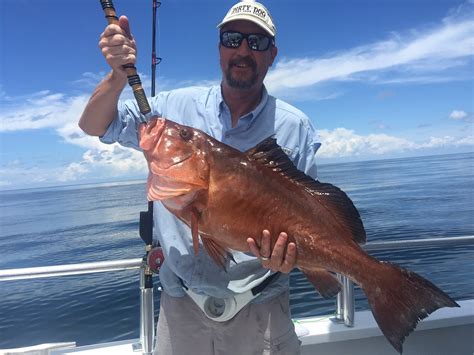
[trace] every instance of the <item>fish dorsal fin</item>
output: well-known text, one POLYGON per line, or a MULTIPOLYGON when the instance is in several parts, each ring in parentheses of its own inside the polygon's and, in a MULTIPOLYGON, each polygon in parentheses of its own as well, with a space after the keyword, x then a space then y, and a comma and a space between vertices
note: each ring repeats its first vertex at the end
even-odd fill
POLYGON ((361 219, 359 213, 350 199, 344 192, 334 185, 317 181, 296 168, 294 164, 277 143, 276 139, 272 136, 267 138, 244 153, 249 159, 258 163, 278 173, 303 188, 319 202, 323 206, 330 209, 336 219, 350 230, 353 240, 360 244, 365 243, 366 239, 365 230, 361 219))

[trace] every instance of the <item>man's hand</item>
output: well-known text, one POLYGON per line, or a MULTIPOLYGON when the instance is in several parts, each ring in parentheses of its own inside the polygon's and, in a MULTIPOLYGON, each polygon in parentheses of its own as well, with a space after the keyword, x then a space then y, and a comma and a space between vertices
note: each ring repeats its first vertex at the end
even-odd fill
POLYGON ((126 78, 126 74, 122 66, 126 64, 135 64, 136 60, 136 44, 131 33, 129 23, 126 16, 121 16, 119 19, 119 25, 113 24, 108 25, 100 36, 99 45, 107 62, 114 72, 126 78))
POLYGON ((272 251, 271 248, 271 236, 269 230, 263 230, 260 246, 257 246, 255 239, 251 238, 246 239, 251 252, 256 256, 260 258, 263 267, 268 268, 275 272, 289 273, 295 266, 296 262, 296 246, 294 242, 288 242, 288 235, 284 232, 280 233, 272 251))
POLYGON ((117 104, 121 93, 127 82, 127 75, 122 66, 126 64, 135 64, 136 60, 136 45, 131 34, 128 19, 123 15, 119 20, 119 25, 115 24, 108 25, 100 37, 99 45, 106 60, 112 70, 98 85, 85 107, 79 122, 79 127, 87 134, 93 136, 101 136, 105 134, 110 124, 117 115, 117 104))

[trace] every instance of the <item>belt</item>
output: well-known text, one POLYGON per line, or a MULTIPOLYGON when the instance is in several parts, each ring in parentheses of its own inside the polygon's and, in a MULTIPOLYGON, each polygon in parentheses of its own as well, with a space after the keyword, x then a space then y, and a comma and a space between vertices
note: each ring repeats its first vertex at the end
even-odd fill
POLYGON ((224 298, 220 298, 199 294, 186 287, 184 283, 180 278, 181 284, 188 295, 199 307, 208 318, 214 321, 223 322, 231 319, 244 307, 251 301, 257 297, 270 283, 281 274, 278 272, 271 275, 259 284, 246 292, 236 294, 230 297, 224 298))

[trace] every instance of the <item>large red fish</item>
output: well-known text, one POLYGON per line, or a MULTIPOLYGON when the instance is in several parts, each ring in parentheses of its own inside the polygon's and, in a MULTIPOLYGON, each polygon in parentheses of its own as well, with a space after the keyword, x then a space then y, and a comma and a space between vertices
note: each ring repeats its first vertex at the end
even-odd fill
POLYGON ((381 330, 395 349, 401 353, 404 339, 415 327, 419 320, 441 307, 457 307, 457 303, 433 284, 416 274, 389 263, 379 261, 367 254, 358 244, 365 242, 365 231, 358 212, 346 194, 333 185, 319 182, 298 171, 273 138, 266 139, 251 150, 243 153, 220 142, 201 131, 163 119, 155 119, 139 127, 140 143, 149 165, 148 200, 159 200, 174 214, 191 228, 195 252, 198 252, 199 235, 206 250, 217 263, 224 267, 229 249, 248 252, 247 237, 253 237, 259 245, 262 229, 267 228, 273 237, 272 246, 281 231, 285 231, 297 248, 296 264, 324 297, 331 297, 341 289, 333 273, 343 274, 359 285, 366 294, 374 316, 381 330))

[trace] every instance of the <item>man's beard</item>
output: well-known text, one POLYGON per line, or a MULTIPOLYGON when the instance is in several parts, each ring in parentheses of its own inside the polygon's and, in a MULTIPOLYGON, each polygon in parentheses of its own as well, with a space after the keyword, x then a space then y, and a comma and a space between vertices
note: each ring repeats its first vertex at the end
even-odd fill
POLYGON ((257 67, 256 63, 249 57, 241 57, 235 59, 230 62, 227 69, 225 73, 226 79, 229 86, 235 89, 242 90, 250 89, 252 87, 256 84, 258 78, 257 67), (252 72, 250 77, 245 79, 246 78, 236 78, 232 76, 231 70, 234 65, 238 65, 240 64, 245 64, 251 68, 252 72))

